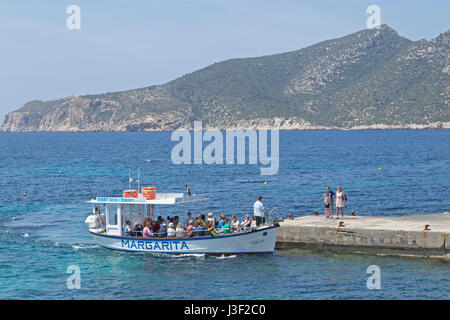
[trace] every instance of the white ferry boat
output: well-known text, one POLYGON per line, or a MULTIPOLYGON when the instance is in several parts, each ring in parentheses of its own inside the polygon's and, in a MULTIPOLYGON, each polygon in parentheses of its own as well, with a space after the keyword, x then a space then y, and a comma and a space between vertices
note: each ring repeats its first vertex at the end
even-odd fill
POLYGON ((155 212, 158 212, 156 206, 164 207, 162 212, 167 214, 170 207, 182 205, 187 213, 187 205, 192 205, 196 203, 204 203, 210 199, 207 194, 186 195, 182 193, 156 193, 156 189, 149 191, 142 187, 142 191, 125 191, 123 197, 97 197, 89 201, 93 206, 93 214, 87 217, 85 223, 89 226, 89 231, 99 245, 111 249, 133 252, 142 252, 172 254, 206 254, 211 255, 264 254, 273 253, 279 226, 275 220, 257 227, 253 226, 244 231, 226 234, 220 234, 212 236, 208 231, 208 236, 181 237, 138 237, 126 236, 124 229, 126 220, 130 221, 132 226, 138 221, 142 226, 147 219, 155 220, 155 212))

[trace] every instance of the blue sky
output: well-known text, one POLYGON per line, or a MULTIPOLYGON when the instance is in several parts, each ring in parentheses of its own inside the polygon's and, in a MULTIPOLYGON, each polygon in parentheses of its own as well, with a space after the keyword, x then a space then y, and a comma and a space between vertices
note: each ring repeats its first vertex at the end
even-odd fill
POLYGON ((117 91, 164 83, 192 71, 229 58, 258 56, 295 50, 326 40, 346 35, 366 28, 366 8, 374 3, 381 8, 381 23, 390 25, 401 35, 413 40, 433 38, 449 28, 450 1, 407 1, 351 0, 347 1, 247 0, 149 0, 145 1, 105 0, 5 0, 0 3, 0 121, 6 113, 17 109, 26 102, 34 99, 47 100, 68 96, 117 91), (67 7, 72 4, 78 5, 81 10, 81 30, 66 29, 67 7))

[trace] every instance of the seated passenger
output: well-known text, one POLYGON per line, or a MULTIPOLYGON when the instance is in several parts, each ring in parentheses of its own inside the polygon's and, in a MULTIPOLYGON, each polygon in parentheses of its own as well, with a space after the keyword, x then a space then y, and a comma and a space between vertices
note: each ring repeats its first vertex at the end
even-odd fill
POLYGON ((185 218, 185 222, 187 225, 188 221, 190 221, 192 219, 192 215, 191 212, 187 212, 187 216, 185 218))
POLYGON ((194 236, 206 236, 207 234, 206 229, 203 224, 204 223, 197 223, 195 228, 195 232, 194 236))
POLYGON ((145 225, 145 226, 143 230, 143 237, 153 237, 153 233, 151 231, 149 227, 149 223, 147 222, 145 225))
POLYGON ((218 221, 217 229, 220 231, 222 229, 225 222, 226 217, 225 216, 224 214, 220 214, 219 223, 218 221))
POLYGON ((153 221, 151 225, 151 230, 152 232, 155 237, 159 237, 160 225, 155 221, 153 221))
POLYGON ((133 229, 132 236, 137 237, 142 237, 143 233, 142 232, 143 228, 141 224, 139 222, 135 222, 134 228, 133 229))
POLYGON ((144 226, 147 224, 150 226, 152 222, 152 218, 148 217, 147 216, 144 220, 144 226))
POLYGON ((211 211, 209 214, 208 212, 208 217, 206 221, 207 222, 209 221, 211 226, 214 228, 216 224, 216 220, 213 216, 213 214, 211 211))
POLYGON ((180 222, 177 224, 176 233, 176 237, 180 238, 182 237, 186 237, 186 233, 183 226, 182 222, 180 222))
POLYGON ((195 224, 200 223, 202 223, 203 225, 204 221, 202 218, 202 215, 200 213, 197 215, 197 219, 195 220, 195 224))
POLYGON ((245 216, 245 220, 242 222, 240 226, 241 230, 246 230, 250 228, 251 226, 251 219, 250 221, 249 216, 247 213, 245 216))
POLYGON ((176 230, 175 230, 173 222, 170 222, 167 230, 167 236, 170 237, 175 237, 176 235, 176 230))
POLYGON ((231 233, 231 226, 228 219, 226 218, 225 217, 224 224, 222 229, 222 233, 226 234, 231 233))
POLYGON ((131 237, 133 232, 133 228, 131 226, 131 222, 132 221, 128 220, 127 219, 126 224, 124 228, 124 235, 130 237, 131 237))
POLYGON ((238 232, 239 230, 239 226, 240 228, 239 222, 236 216, 232 216, 231 227, 231 231, 234 232, 238 232))
POLYGON ((159 237, 165 238, 166 236, 167 238, 167 226, 165 221, 164 220, 159 231, 159 237))
POLYGON ((194 230, 194 222, 191 220, 190 219, 188 227, 186 229, 186 236, 189 237, 193 237, 194 235, 193 228, 194 230))
POLYGON ((215 230, 214 229, 214 224, 212 224, 210 220, 207 220, 205 223, 205 229, 204 234, 207 236, 211 235, 211 231, 215 230))

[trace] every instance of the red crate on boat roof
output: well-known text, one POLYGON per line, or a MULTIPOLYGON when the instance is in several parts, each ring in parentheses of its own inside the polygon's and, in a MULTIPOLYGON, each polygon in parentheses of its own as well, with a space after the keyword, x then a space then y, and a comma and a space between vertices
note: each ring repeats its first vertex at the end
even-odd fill
POLYGON ((148 200, 157 198, 156 197, 156 187, 143 187, 142 190, 142 196, 148 200))
POLYGON ((137 198, 138 196, 138 190, 124 190, 123 193, 123 197, 126 198, 137 198))

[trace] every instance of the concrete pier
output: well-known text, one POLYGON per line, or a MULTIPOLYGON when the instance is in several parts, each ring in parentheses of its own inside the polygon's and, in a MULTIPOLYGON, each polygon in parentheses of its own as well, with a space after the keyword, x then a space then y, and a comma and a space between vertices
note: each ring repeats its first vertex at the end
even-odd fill
POLYGON ((339 252, 366 253, 374 254, 431 257, 450 259, 450 212, 436 214, 415 215, 398 217, 366 216, 346 216, 342 219, 328 219, 323 215, 306 216, 293 219, 287 219, 281 222, 276 245, 276 249, 302 248, 306 249, 339 252), (429 230, 425 230, 425 225, 429 225, 429 230), (338 225, 343 220, 343 226, 338 225))

